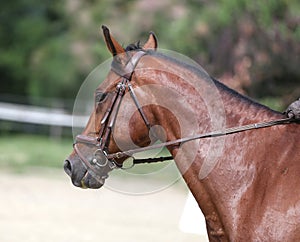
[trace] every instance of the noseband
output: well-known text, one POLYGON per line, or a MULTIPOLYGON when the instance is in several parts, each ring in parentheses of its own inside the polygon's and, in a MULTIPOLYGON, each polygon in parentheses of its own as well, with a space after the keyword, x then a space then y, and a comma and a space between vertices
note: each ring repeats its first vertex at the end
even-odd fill
POLYGON ((216 131, 205 133, 157 144, 135 149, 114 153, 110 154, 108 149, 113 127, 115 123, 121 102, 126 90, 128 90, 146 126, 150 130, 151 126, 147 118, 140 105, 130 82, 135 69, 138 63, 143 56, 147 54, 145 51, 140 50, 131 57, 125 67, 121 67, 112 61, 112 70, 123 78, 117 85, 112 100, 111 104, 105 113, 101 121, 101 126, 97 137, 92 137, 84 135, 77 135, 73 145, 75 151, 80 158, 88 172, 89 173, 102 184, 104 184, 104 180, 108 177, 108 174, 111 170, 119 168, 124 169, 128 169, 132 167, 136 164, 145 163, 150 163, 168 160, 172 160, 173 156, 153 158, 136 159, 132 156, 136 153, 160 148, 170 146, 174 146, 178 147, 182 144, 186 142, 198 139, 217 137, 255 129, 259 129, 282 124, 299 123, 299 119, 291 118, 286 118, 236 127, 228 128, 220 131, 216 131), (88 146, 96 147, 96 149, 92 155, 87 157, 82 153, 77 144, 84 144, 88 146), (128 157, 132 157, 133 161, 132 166, 128 168, 123 168, 122 165, 114 160, 128 157))

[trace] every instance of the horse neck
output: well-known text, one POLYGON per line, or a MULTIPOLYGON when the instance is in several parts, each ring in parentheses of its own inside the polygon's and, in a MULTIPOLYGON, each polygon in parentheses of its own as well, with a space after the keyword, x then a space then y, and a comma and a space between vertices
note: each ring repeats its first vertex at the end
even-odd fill
MULTIPOLYGON (((175 158, 176 163, 192 193, 196 199, 206 218, 209 230, 222 236, 228 233, 228 231, 234 231, 234 225, 229 222, 234 221, 236 214, 235 207, 238 207, 240 197, 251 182, 253 169, 255 165, 254 161, 249 170, 249 164, 241 164, 243 160, 242 154, 237 154, 242 151, 238 149, 241 145, 239 142, 246 142, 245 147, 240 149, 246 149, 247 143, 247 132, 239 134, 241 139, 235 139, 237 135, 215 138, 208 140, 188 142, 183 145, 179 150, 178 147, 168 148, 175 158), (237 171, 243 173, 244 180, 235 181, 232 177, 232 172, 237 175, 237 171), (215 156, 207 157, 214 153, 214 149, 218 149, 218 145, 222 146, 221 153, 215 152, 215 156), (228 152, 241 157, 232 159, 227 156, 228 152), (205 162, 214 164, 205 168, 205 162), (231 198, 237 196, 233 203, 231 198), (202 170, 204 166, 204 176, 202 170)), ((160 61, 159 66, 169 70, 173 68, 177 69, 174 75, 157 75, 159 78, 151 80, 153 83, 162 82, 163 87, 173 88, 186 98, 187 102, 177 99, 173 100, 173 108, 180 110, 183 114, 183 119, 192 119, 191 124, 179 120, 179 124, 175 122, 168 122, 172 119, 166 110, 153 111, 158 122, 164 127, 168 134, 168 139, 174 139, 194 134, 198 134, 211 131, 219 127, 220 129, 282 118, 281 114, 254 102, 242 96, 215 80, 209 83, 205 78, 197 73, 192 69, 181 67, 176 63, 172 63, 165 64, 160 61), (207 106, 213 99, 206 101, 204 97, 211 98, 210 90, 214 85, 219 94, 218 99, 221 103, 216 103, 209 112, 207 106), (185 76, 191 78, 192 82, 186 83, 182 78, 176 78, 176 73, 182 73, 185 72, 185 76), (199 85, 203 93, 198 93, 192 85, 199 85), (213 126, 212 120, 217 120, 213 126), (182 127, 183 122, 188 127, 182 127), (182 132, 183 128, 186 133, 182 132)), ((164 99, 168 97, 153 94, 156 99, 164 99)), ((256 133, 249 138, 255 140, 256 133)))

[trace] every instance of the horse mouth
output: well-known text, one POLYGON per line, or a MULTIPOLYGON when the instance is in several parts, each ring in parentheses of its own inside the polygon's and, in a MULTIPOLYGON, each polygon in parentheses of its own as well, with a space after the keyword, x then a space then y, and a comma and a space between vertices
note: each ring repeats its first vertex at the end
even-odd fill
POLYGON ((74 186, 79 187, 84 189, 89 188, 93 189, 97 189, 101 188, 104 184, 104 180, 102 179, 97 179, 90 174, 83 166, 78 167, 68 159, 64 161, 64 170, 66 174, 70 177, 72 182, 74 186))

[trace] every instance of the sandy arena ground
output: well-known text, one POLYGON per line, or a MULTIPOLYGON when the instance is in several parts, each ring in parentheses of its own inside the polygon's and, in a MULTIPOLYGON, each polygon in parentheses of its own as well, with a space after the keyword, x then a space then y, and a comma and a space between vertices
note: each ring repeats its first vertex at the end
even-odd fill
POLYGON ((63 172, 53 171, 49 172, 37 172, 19 175, 0 172, 0 242, 114 242, 184 242, 205 241, 203 236, 185 233, 179 230, 179 223, 188 193, 181 181, 163 191, 149 195, 136 196, 120 194, 105 188, 98 190, 84 190, 73 187, 69 179, 63 172))

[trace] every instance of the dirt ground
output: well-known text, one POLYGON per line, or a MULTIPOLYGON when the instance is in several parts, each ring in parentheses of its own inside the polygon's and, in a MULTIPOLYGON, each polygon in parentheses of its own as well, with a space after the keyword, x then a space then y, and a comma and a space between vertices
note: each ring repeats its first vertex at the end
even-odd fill
POLYGON ((98 190, 84 190, 73 187, 69 179, 63 172, 55 171, 47 172, 43 171, 26 174, 20 174, 0 173, 0 242, 96 242, 100 241, 107 242, 152 242, 156 241, 163 242, 205 241, 204 237, 200 235, 184 233, 179 229, 179 223, 188 193, 181 181, 165 190, 154 194, 140 196, 124 195, 105 188, 98 190))

